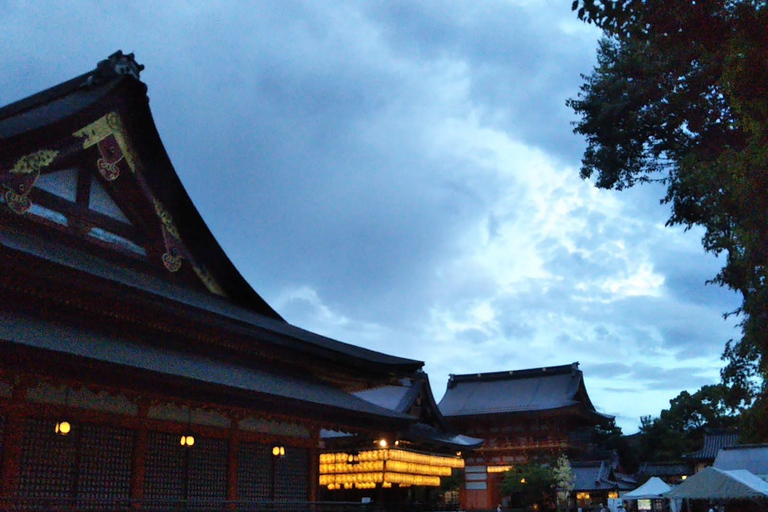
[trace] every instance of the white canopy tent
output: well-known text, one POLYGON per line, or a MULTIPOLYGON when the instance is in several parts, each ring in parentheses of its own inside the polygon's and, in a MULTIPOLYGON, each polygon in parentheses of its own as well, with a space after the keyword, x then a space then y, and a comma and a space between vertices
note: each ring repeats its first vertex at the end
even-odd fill
POLYGON ((746 470, 734 470, 726 471, 712 467, 708 467, 690 477, 665 495, 669 498, 706 499, 715 500, 744 499, 768 499, 768 483, 746 470))
POLYGON ((672 490, 670 486, 657 477, 652 477, 639 487, 622 495, 622 499, 628 500, 649 499, 661 499, 666 497, 662 495, 672 490))

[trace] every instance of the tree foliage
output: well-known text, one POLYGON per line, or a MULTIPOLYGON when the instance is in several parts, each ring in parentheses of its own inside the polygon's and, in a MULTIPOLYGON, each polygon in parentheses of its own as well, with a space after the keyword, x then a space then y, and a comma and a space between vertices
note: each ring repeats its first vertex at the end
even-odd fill
POLYGON ((515 466, 505 474, 501 487, 503 493, 510 497, 512 508, 525 508, 537 505, 541 510, 555 503, 555 496, 557 483, 555 473, 552 467, 540 462, 533 461, 515 466))
POLYGON ((728 362, 722 373, 724 381, 737 391, 728 396, 735 406, 749 404, 757 390, 754 376, 768 376, 768 147, 768 16, 768 2, 755 0, 668 0, 660 3, 643 0, 577 0, 572 4, 581 19, 602 28, 604 36, 599 45, 597 67, 585 79, 578 97, 567 102, 580 117, 574 131, 585 136, 588 144, 582 160, 581 177, 594 179, 598 187, 620 190, 638 183, 661 182, 668 188, 663 201, 672 206, 668 225, 703 226, 705 230, 702 242, 705 250, 726 256, 724 267, 711 281, 741 293, 742 305, 734 312, 741 315, 742 338, 728 343, 723 358, 728 362))
POLYGON ((655 418, 648 416, 641 418, 639 455, 643 461, 662 461, 679 460, 684 453, 692 452, 701 447, 705 428, 731 428, 739 425, 739 410, 729 406, 727 397, 730 391, 724 384, 704 386, 693 394, 683 391, 671 401, 669 409, 662 410, 659 417, 655 418))
POLYGON ((608 424, 596 426, 593 431, 592 440, 597 449, 606 453, 605 457, 614 453, 618 455, 620 465, 622 472, 631 474, 636 472, 639 466, 638 456, 635 448, 631 446, 626 436, 624 436, 621 428, 616 423, 614 418, 608 424))

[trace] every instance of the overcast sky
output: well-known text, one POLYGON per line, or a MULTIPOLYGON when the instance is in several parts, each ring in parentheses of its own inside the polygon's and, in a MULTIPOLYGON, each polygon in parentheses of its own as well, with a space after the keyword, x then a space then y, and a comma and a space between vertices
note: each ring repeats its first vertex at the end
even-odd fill
POLYGON ((219 242, 251 285, 290 323, 354 344, 424 361, 438 401, 444 392, 448 374, 500 371, 580 362, 592 401, 601 412, 615 415, 626 434, 636 431, 641 415, 657 415, 679 391, 717 382, 723 345, 739 332, 721 314, 737 306, 736 295, 706 284, 723 262, 702 251, 699 232, 664 227, 669 208, 658 203, 663 191, 649 187, 620 192, 598 190, 577 176, 584 141, 572 134, 573 115, 565 105, 594 65, 598 31, 578 22, 567 0, 544 2, 522 0, 412 1, 133 2, 42 2, 0 0, 0 105, 9 103, 87 71, 118 49, 136 54, 160 134, 184 185, 219 242))

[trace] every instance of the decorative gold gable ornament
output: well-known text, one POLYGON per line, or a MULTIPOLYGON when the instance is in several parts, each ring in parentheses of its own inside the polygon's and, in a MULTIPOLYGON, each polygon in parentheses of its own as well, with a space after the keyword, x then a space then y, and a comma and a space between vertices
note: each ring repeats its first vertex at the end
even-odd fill
POLYGON ((97 161, 97 168, 106 181, 114 181, 119 175, 118 162, 125 160, 130 170, 135 174, 138 166, 138 159, 133 149, 120 116, 115 112, 111 112, 72 134, 77 137, 84 137, 83 148, 86 149, 95 145, 98 147, 101 156, 97 161))
POLYGON ((40 169, 51 164, 59 152, 51 150, 41 150, 21 157, 10 171, 4 172, 0 171, 0 184, 5 189, 4 198, 8 207, 17 214, 24 214, 29 211, 31 204, 28 194, 34 186, 40 175, 40 169))

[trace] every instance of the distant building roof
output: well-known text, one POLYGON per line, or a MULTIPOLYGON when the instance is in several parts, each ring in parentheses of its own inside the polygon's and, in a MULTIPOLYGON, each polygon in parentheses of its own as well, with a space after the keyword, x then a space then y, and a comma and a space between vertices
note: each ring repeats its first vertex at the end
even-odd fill
POLYGON ((707 429, 704 434, 703 447, 698 451, 682 455, 684 459, 697 461, 702 460, 714 460, 721 448, 731 447, 737 444, 739 436, 737 432, 727 429, 707 429))
POLYGON ((582 373, 576 362, 569 365, 480 374, 451 375, 448 383, 447 390, 439 405, 441 412, 448 417, 556 410, 571 407, 576 407, 607 419, 612 417, 598 413, 590 400, 585 387, 582 373))
POLYGON ((618 478, 614 472, 610 460, 600 460, 598 461, 586 461, 572 462, 571 465, 574 476, 574 491, 580 491, 625 490, 633 489, 636 485, 635 481, 624 478, 618 478))
POLYGON ((480 447, 484 440, 459 434, 452 429, 441 413, 435 401, 429 381, 428 375, 422 371, 418 371, 408 378, 401 379, 400 385, 384 386, 354 393, 356 397, 388 410, 417 418, 419 422, 409 426, 407 431, 400 433, 403 439, 423 445, 431 445, 438 448, 448 448, 452 450, 474 449, 480 447))
POLYGON ((751 445, 746 445, 727 447, 721 449, 718 453, 713 465, 716 469, 729 470, 745 469, 756 475, 763 477, 768 475, 768 444, 755 444, 751 445))

